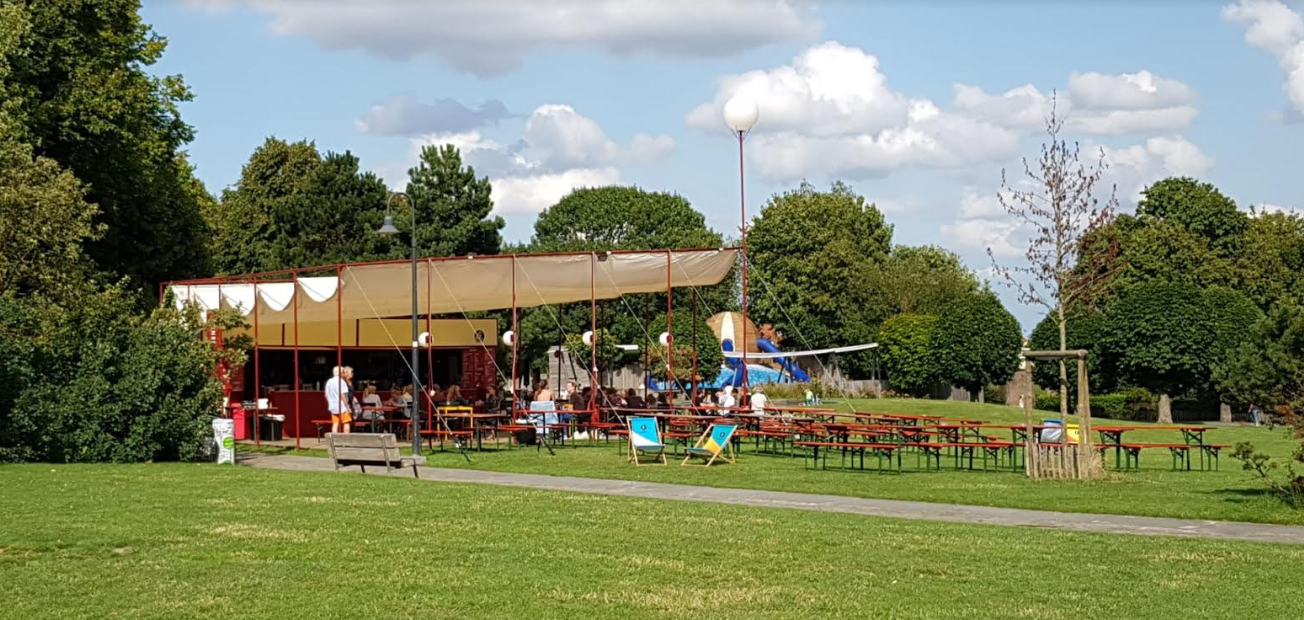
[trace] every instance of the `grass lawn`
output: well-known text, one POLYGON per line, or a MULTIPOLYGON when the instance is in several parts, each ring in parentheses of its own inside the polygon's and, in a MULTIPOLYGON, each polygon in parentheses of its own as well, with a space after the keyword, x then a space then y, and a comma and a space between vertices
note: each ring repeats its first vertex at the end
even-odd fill
POLYGON ((1304 586, 1290 567, 1304 566, 1304 547, 915 522, 830 514, 447 484, 349 474, 287 472, 206 465, 62 466, 0 466, 0 583, 5 584, 0 616, 7 619, 68 618, 399 618, 866 618, 1261 619, 1298 617, 1304 586))
MULTIPOLYGON (((454 451, 431 453, 428 464, 437 466, 760 489, 1065 511, 1298 524, 1304 524, 1304 511, 1292 510, 1264 493, 1263 487, 1223 451, 1221 471, 1173 471, 1167 450, 1147 450, 1142 457, 1142 470, 1110 474, 1105 480, 1088 483, 1026 480, 1021 473, 956 471, 912 472, 914 455, 904 456, 908 466, 904 474, 831 470, 806 470, 802 459, 753 454, 745 448, 737 465, 709 469, 670 467, 633 468, 613 446, 558 449, 555 457, 534 449, 475 452, 469 465, 454 451)), ((995 423, 1023 422, 1023 412, 1009 407, 960 402, 882 399, 839 403, 842 409, 899 413, 920 413, 986 420, 995 423)), ((1205 435, 1208 443, 1231 444, 1248 440, 1284 460, 1295 446, 1282 429, 1229 426, 1216 428, 1205 435)), ((1180 434, 1174 431, 1139 431, 1124 435, 1127 441, 1181 443, 1180 434)), ((1095 424, 1119 425, 1127 423, 1096 419, 1095 424)), ((314 439, 304 439, 304 446, 318 445, 314 439)), ((995 431, 1002 437, 1008 437, 1007 431, 995 431)), ((324 450, 312 450, 313 454, 325 455, 324 450)), ((1113 452, 1106 458, 1112 467, 1113 452)))

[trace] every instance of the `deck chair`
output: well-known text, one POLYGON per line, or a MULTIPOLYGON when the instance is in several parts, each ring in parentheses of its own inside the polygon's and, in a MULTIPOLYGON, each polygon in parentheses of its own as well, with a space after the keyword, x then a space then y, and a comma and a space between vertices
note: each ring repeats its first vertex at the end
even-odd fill
POLYGON ((660 438, 658 422, 656 418, 648 417, 632 417, 627 419, 627 423, 629 442, 629 461, 638 466, 642 465, 640 457, 650 457, 650 462, 655 463, 658 459, 662 465, 668 464, 664 453, 665 445, 660 438))
POLYGON ((738 427, 734 424, 712 424, 708 429, 698 440, 695 445, 686 449, 686 456, 681 466, 688 465, 691 459, 698 458, 705 461, 702 466, 709 466, 722 456, 724 461, 733 464, 735 460, 735 456, 731 441, 733 435, 738 427))

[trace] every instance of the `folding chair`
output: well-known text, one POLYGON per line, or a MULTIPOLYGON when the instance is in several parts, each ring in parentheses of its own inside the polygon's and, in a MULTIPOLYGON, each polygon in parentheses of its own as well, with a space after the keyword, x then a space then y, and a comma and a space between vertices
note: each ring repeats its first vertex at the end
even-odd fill
POLYGON ((629 461, 634 462, 636 466, 641 466, 640 454, 652 455, 651 461, 655 463, 658 459, 664 465, 668 464, 664 453, 665 445, 661 440, 657 418, 647 417, 632 417, 627 419, 627 425, 629 441, 629 461))
POLYGON ((731 440, 737 428, 736 424, 712 424, 704 434, 700 437, 695 445, 686 449, 686 456, 681 466, 688 465, 689 461, 695 457, 704 460, 704 467, 710 466, 715 460, 723 455, 723 461, 733 464, 736 460, 731 440))

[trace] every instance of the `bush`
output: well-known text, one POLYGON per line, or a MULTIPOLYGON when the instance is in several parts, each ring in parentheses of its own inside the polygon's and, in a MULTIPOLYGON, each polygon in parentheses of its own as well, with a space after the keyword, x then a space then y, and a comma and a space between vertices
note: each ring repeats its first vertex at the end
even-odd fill
POLYGON ((984 402, 991 404, 1005 404, 1006 391, 1004 385, 989 385, 984 388, 984 402))
POLYGON ((1120 420, 1145 421, 1154 421, 1157 417, 1157 397, 1143 388, 1128 388, 1121 391, 1102 395, 1092 395, 1091 400, 1092 416, 1120 420))
POLYGON ((882 323, 877 337, 880 347, 880 358, 890 385, 895 390, 909 393, 916 396, 922 396, 928 393, 934 382, 929 345, 937 320, 936 316, 908 314, 899 314, 882 323))
POLYGON ((167 306, 143 318, 135 314, 135 303, 118 289, 111 289, 102 293, 90 293, 62 307, 37 300, 0 300, 0 333, 4 342, 0 355, 7 355, 17 345, 31 348, 22 363, 0 366, 8 388, 0 399, 0 461, 91 462, 128 462, 193 459, 208 438, 211 418, 220 412, 221 386, 213 377, 219 356, 201 336, 197 312, 181 313, 167 306))

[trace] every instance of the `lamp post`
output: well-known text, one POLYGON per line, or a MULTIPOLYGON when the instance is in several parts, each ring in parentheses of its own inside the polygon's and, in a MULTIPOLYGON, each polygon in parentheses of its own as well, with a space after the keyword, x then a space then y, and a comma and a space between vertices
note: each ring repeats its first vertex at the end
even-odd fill
POLYGON ((741 241, 742 273, 741 277, 742 299, 742 336, 740 345, 742 373, 742 386, 745 390, 748 386, 747 351, 748 272, 747 251, 747 227, 745 197, 743 143, 746 136, 755 125, 759 117, 758 107, 755 101, 744 96, 736 95, 726 102, 723 111, 724 121, 738 140, 740 193, 741 241))
POLYGON ((426 396, 424 387, 420 384, 418 371, 419 355, 418 351, 419 343, 418 273, 417 262, 416 220, 416 208, 414 203, 405 192, 393 192, 387 200, 387 209, 382 226, 377 232, 383 235, 393 235, 401 232, 394 226, 391 207, 394 198, 401 196, 407 201, 412 213, 411 246, 411 270, 412 286, 411 290, 412 310, 412 331, 410 369, 412 374, 413 397, 411 422, 412 452, 414 457, 420 455, 420 399, 426 396))

